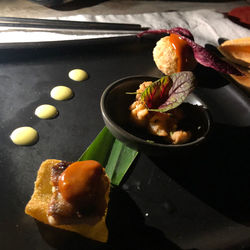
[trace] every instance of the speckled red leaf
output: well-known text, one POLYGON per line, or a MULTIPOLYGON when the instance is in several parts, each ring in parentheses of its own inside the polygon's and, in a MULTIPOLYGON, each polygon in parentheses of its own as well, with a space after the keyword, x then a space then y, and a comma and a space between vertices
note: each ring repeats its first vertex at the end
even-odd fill
POLYGON ((161 104, 165 102, 167 96, 172 85, 172 81, 169 76, 165 76, 161 78, 154 82, 145 89, 141 95, 141 100, 144 101, 148 109, 156 108, 160 106, 161 104))
POLYGON ((168 77, 168 81, 171 80, 167 85, 166 82, 166 76, 160 79, 152 84, 143 92, 141 96, 149 110, 159 112, 166 112, 179 106, 185 99, 194 88, 195 78, 191 71, 182 71, 184 72, 175 73, 168 77), (161 95, 158 93, 162 93, 161 95))

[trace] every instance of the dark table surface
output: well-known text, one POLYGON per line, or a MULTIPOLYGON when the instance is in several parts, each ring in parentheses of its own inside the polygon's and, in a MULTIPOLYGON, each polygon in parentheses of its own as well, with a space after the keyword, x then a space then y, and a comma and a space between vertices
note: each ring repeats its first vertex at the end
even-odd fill
POLYGON ((120 187, 112 189, 107 222, 110 233, 108 244, 100 244, 83 238, 75 234, 56 229, 36 221, 24 213, 24 208, 32 193, 37 171, 41 162, 46 159, 51 158, 73 161, 77 159, 104 126, 99 107, 100 96, 107 85, 120 78, 132 75, 141 75, 161 76, 152 59, 152 49, 158 37, 149 37, 139 40, 133 37, 41 44, 21 45, 0 48, 0 104, 1 123, 0 166, 1 170, 0 179, 1 194, 0 219, 0 249, 157 249, 177 249, 247 249, 250 245, 250 204, 249 136, 250 114, 248 97, 238 88, 214 71, 198 67, 195 73, 200 81, 195 93, 206 102, 213 118, 213 128, 206 142, 182 157, 168 155, 158 158, 140 154, 120 187), (12 143, 9 136, 13 129, 25 125, 32 126, 39 131, 39 142, 32 146, 17 146, 12 143), (73 89, 75 97, 68 101, 59 102, 51 99, 49 95, 50 90, 57 85, 66 85, 73 89), (41 120, 33 115, 37 106, 45 103, 55 105, 59 111, 59 116, 51 120, 41 120), (74 68, 81 68, 89 72, 89 79, 80 83, 74 82, 68 78, 67 73, 74 68))

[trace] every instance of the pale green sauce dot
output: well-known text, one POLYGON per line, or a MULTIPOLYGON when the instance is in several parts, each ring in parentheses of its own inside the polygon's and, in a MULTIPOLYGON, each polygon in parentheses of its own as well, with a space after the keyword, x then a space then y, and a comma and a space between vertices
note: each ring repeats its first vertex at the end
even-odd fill
POLYGON ((27 126, 23 126, 25 127, 20 127, 16 129, 11 133, 10 138, 14 144, 19 145, 30 145, 36 143, 38 139, 38 133, 34 128, 27 126))
POLYGON ((67 100, 73 97, 73 92, 69 87, 63 86, 57 86, 55 87, 51 90, 50 95, 53 99, 61 101, 66 100, 67 100))
POLYGON ((35 115, 41 119, 51 119, 55 117, 55 115, 56 117, 58 113, 57 108, 52 105, 47 104, 43 104, 43 105, 38 106, 35 111, 35 115))
POLYGON ((75 69, 71 70, 68 74, 69 78, 75 81, 82 81, 87 79, 88 77, 88 73, 85 71, 81 69, 75 69))

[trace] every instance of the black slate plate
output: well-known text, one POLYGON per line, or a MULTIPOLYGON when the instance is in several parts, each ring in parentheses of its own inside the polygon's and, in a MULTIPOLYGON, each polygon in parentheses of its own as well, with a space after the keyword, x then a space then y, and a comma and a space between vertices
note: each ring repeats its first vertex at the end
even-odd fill
POLYGON ((209 139, 183 158, 173 157, 153 158, 141 153, 121 187, 112 190, 109 213, 107 221, 110 232, 109 244, 100 244, 71 233, 52 228, 39 222, 24 214, 24 208, 33 191, 33 185, 40 163, 47 158, 53 158, 71 161, 76 160, 91 142, 104 125, 99 106, 100 96, 107 85, 116 80, 129 75, 142 75, 161 76, 152 61, 152 53, 157 37, 146 37, 140 40, 134 37, 69 42, 48 43, 8 46, 2 46, 0 52, 0 113, 1 117, 0 172, 0 243, 1 249, 108 249, 209 249, 247 249, 250 245, 250 204, 249 135, 250 118, 249 99, 239 90, 214 71, 198 67, 196 73, 200 84, 195 93, 206 102, 214 120, 214 125, 209 139), (38 130, 40 137, 38 143, 30 147, 15 146, 9 139, 9 135, 16 127, 30 125, 38 130), (55 105, 61 113, 55 120, 39 120, 33 113, 37 105, 48 103, 55 105), (73 99, 63 102, 54 101, 49 96, 50 90, 57 85, 65 85, 71 87, 75 94, 73 99), (75 83, 67 77, 68 71, 74 68, 83 68, 90 74, 89 79, 82 83, 75 83))

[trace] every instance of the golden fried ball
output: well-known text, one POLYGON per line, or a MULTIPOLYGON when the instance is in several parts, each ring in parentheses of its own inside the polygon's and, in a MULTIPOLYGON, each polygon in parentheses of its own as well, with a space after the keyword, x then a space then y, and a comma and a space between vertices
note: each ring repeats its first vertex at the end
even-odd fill
POLYGON ((160 71, 166 75, 170 75, 174 73, 186 70, 192 70, 196 67, 196 62, 194 58, 192 50, 187 43, 176 34, 172 34, 169 36, 163 37, 157 42, 155 47, 153 50, 153 58, 157 67, 160 71))
POLYGON ((177 57, 176 52, 172 45, 170 41, 169 36, 168 36, 161 38, 156 44, 155 48, 153 50, 153 58, 155 62, 156 65, 160 71, 166 75, 169 75, 173 73, 177 72, 177 57))

